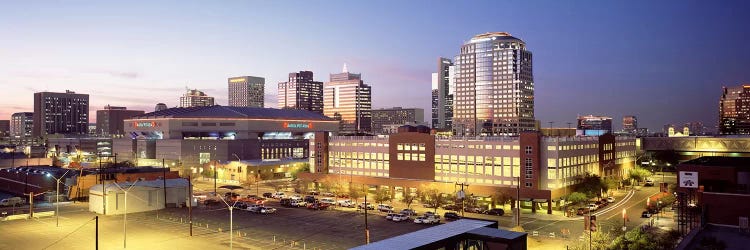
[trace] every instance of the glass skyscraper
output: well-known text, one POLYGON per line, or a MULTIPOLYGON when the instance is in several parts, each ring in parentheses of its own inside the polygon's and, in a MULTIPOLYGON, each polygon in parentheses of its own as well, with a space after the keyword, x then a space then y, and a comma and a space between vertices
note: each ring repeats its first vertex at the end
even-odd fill
POLYGON ((456 58, 455 87, 453 119, 453 129, 456 134, 469 136, 480 135, 515 135, 523 131, 534 130, 535 126, 534 109, 534 89, 532 65, 532 53, 527 50, 525 42, 504 32, 492 32, 477 35, 463 45, 459 54, 456 58))

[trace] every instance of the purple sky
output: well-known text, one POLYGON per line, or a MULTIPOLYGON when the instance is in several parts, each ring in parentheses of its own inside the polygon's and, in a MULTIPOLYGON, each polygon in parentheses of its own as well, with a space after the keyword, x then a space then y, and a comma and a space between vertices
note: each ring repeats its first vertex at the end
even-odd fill
POLYGON ((0 2, 0 82, 3 92, 0 102, 0 119, 9 119, 11 112, 32 111, 33 92, 70 90, 91 95, 92 113, 107 104, 151 111, 158 101, 175 107, 185 87, 197 88, 217 98, 218 104, 226 104, 227 93, 226 78, 241 75, 266 77, 266 104, 275 108, 276 83, 285 81, 289 71, 314 70, 316 80, 327 81, 329 73, 337 73, 346 62, 350 72, 362 73, 364 80, 373 87, 373 106, 377 108, 394 106, 430 108, 430 73, 436 70, 436 58, 456 56, 462 43, 475 34, 493 31, 505 31, 525 40, 535 59, 536 116, 546 128, 552 120, 558 127, 574 121, 577 113, 613 116, 619 130, 622 115, 637 115, 641 126, 659 130, 663 124, 701 121, 713 128, 716 122, 721 87, 750 82, 750 16, 745 13, 750 5, 745 1, 656 1, 629 2, 571 1, 473 1, 469 3, 434 1, 329 1, 197 2, 60 2, 0 2))

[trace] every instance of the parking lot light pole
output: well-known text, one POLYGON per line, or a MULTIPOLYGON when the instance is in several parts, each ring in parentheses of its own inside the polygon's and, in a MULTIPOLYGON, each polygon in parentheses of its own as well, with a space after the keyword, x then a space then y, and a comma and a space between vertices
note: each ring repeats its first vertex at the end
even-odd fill
POLYGON ((50 177, 56 180, 56 205, 55 203, 56 209, 55 215, 56 217, 56 227, 59 227, 59 192, 60 180, 71 170, 67 170, 62 176, 58 178, 56 178, 52 175, 49 173, 48 172, 46 176, 50 177))
MULTIPOLYGON (((126 248, 127 234, 127 214, 128 210, 127 203, 128 192, 133 188, 138 181, 139 180, 135 180, 126 190, 121 187, 115 182, 113 182, 117 187, 125 193, 124 198, 124 210, 125 210, 123 214, 124 218, 123 223, 123 247, 126 248)), ((105 195, 106 197, 106 192, 105 195)))
MULTIPOLYGON (((222 201, 227 205, 228 209, 230 212, 230 249, 233 249, 233 209, 237 202, 237 199, 231 206, 230 204, 226 202, 222 196, 219 196, 222 201)), ((229 193, 233 193, 233 191, 229 193)))

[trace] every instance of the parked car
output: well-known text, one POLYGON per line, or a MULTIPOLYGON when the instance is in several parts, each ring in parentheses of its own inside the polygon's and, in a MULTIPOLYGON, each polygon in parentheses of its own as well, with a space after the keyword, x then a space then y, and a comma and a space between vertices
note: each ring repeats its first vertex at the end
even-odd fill
POLYGON ((259 213, 264 214, 272 214, 276 212, 277 210, 277 209, 269 207, 261 207, 259 211, 259 213))
POLYGON ((232 203, 233 207, 240 209, 246 209, 248 206, 249 205, 244 202, 240 201, 241 202, 235 202, 233 205, 232 203))
POLYGON ((294 194, 292 195, 291 195, 288 197, 294 200, 302 200, 302 196, 298 194, 294 194))
POLYGON ((484 208, 478 207, 465 207, 464 210, 465 212, 478 213, 482 213, 486 210, 484 208))
POLYGON ((654 181, 650 179, 647 179, 645 182, 644 186, 654 186, 654 181))
POLYGON ((366 207, 367 210, 374 210, 375 208, 373 204, 369 203, 369 202, 365 204, 365 202, 360 203, 357 207, 360 209, 362 209, 366 207))
POLYGON ((416 216, 417 214, 417 212, 415 210, 411 209, 403 209, 399 212, 402 214, 404 214, 410 216, 416 216))
POLYGON ((321 203, 325 203, 331 205, 335 205, 336 203, 334 199, 332 198, 321 198, 320 201, 321 203))
POLYGON ((320 194, 323 196, 330 197, 334 197, 335 195, 333 193, 329 192, 324 192, 320 194))
POLYGON ((435 224, 440 222, 439 216, 420 216, 414 219, 414 223, 419 224, 435 224))
POLYGON ((255 213, 259 213, 262 206, 260 205, 255 204, 251 204, 246 207, 246 210, 255 213))
POLYGON ((309 196, 305 196, 304 201, 308 202, 309 203, 315 203, 317 199, 313 196, 311 195, 307 195, 309 196))
POLYGON ((443 209, 447 210, 458 211, 460 210, 460 206, 453 204, 447 204, 449 205, 445 205, 444 204, 443 209))
POLYGON ((409 216, 402 214, 395 214, 391 219, 392 221, 397 222, 405 221, 409 220, 409 216))
POLYGON ((393 217, 394 215, 395 217, 396 213, 388 213, 383 217, 387 220, 391 220, 393 217))
POLYGON ((300 200, 292 199, 291 204, 292 207, 305 207, 307 206, 307 202, 300 200))
POLYGON ((263 193, 262 196, 266 198, 272 198, 273 194, 269 192, 265 192, 267 193, 263 193))
POLYGON ((26 199, 25 198, 17 197, 10 197, 12 198, 8 198, 0 200, 0 206, 13 206, 22 205, 26 203, 26 199))
POLYGON ((389 205, 385 204, 380 204, 377 206, 377 210, 383 212, 393 212, 393 207, 389 205))
POLYGON ((643 211, 641 215, 641 218, 649 218, 653 215, 652 214, 650 211, 646 210, 647 211, 643 211))
POLYGON ((602 208, 606 206, 607 205, 606 201, 604 202, 600 201, 596 201, 595 204, 595 206, 596 204, 598 208, 602 208))
POLYGON ((345 207, 353 208, 356 205, 350 200, 339 200, 337 203, 338 206, 345 207))
POLYGON ((277 199, 281 199, 286 198, 286 196, 284 192, 277 192, 273 194, 272 197, 273 198, 277 199))
POLYGON ((606 198, 607 202, 612 203, 616 202, 615 201, 615 198, 611 196, 606 198))
POLYGON ((577 211, 577 215, 585 215, 589 213, 590 211, 591 210, 587 207, 581 207, 583 208, 578 208, 577 211))
POLYGON ((307 206, 308 209, 319 210, 323 210, 327 209, 330 205, 326 203, 322 203, 318 202, 319 203, 309 203, 307 206))
POLYGON ((461 219, 461 216, 454 212, 446 212, 443 217, 447 220, 456 220, 461 219))
POLYGON ((504 210, 499 208, 494 208, 489 210, 488 211, 487 209, 486 214, 491 215, 496 215, 500 216, 504 215, 504 210))
POLYGON ((591 211, 595 211, 599 208, 598 207, 595 203, 590 203, 588 206, 589 210, 591 211))
POLYGON ((292 206, 291 201, 292 203, 292 200, 288 198, 284 198, 280 199, 279 203, 281 206, 290 207, 292 206))

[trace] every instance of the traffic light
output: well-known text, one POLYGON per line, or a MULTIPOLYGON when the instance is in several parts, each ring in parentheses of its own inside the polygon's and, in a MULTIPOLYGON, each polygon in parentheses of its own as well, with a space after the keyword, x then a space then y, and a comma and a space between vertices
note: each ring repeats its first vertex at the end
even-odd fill
POLYGON ((596 218, 596 216, 595 215, 591 215, 590 217, 589 215, 589 229, 593 232, 597 231, 596 218))

